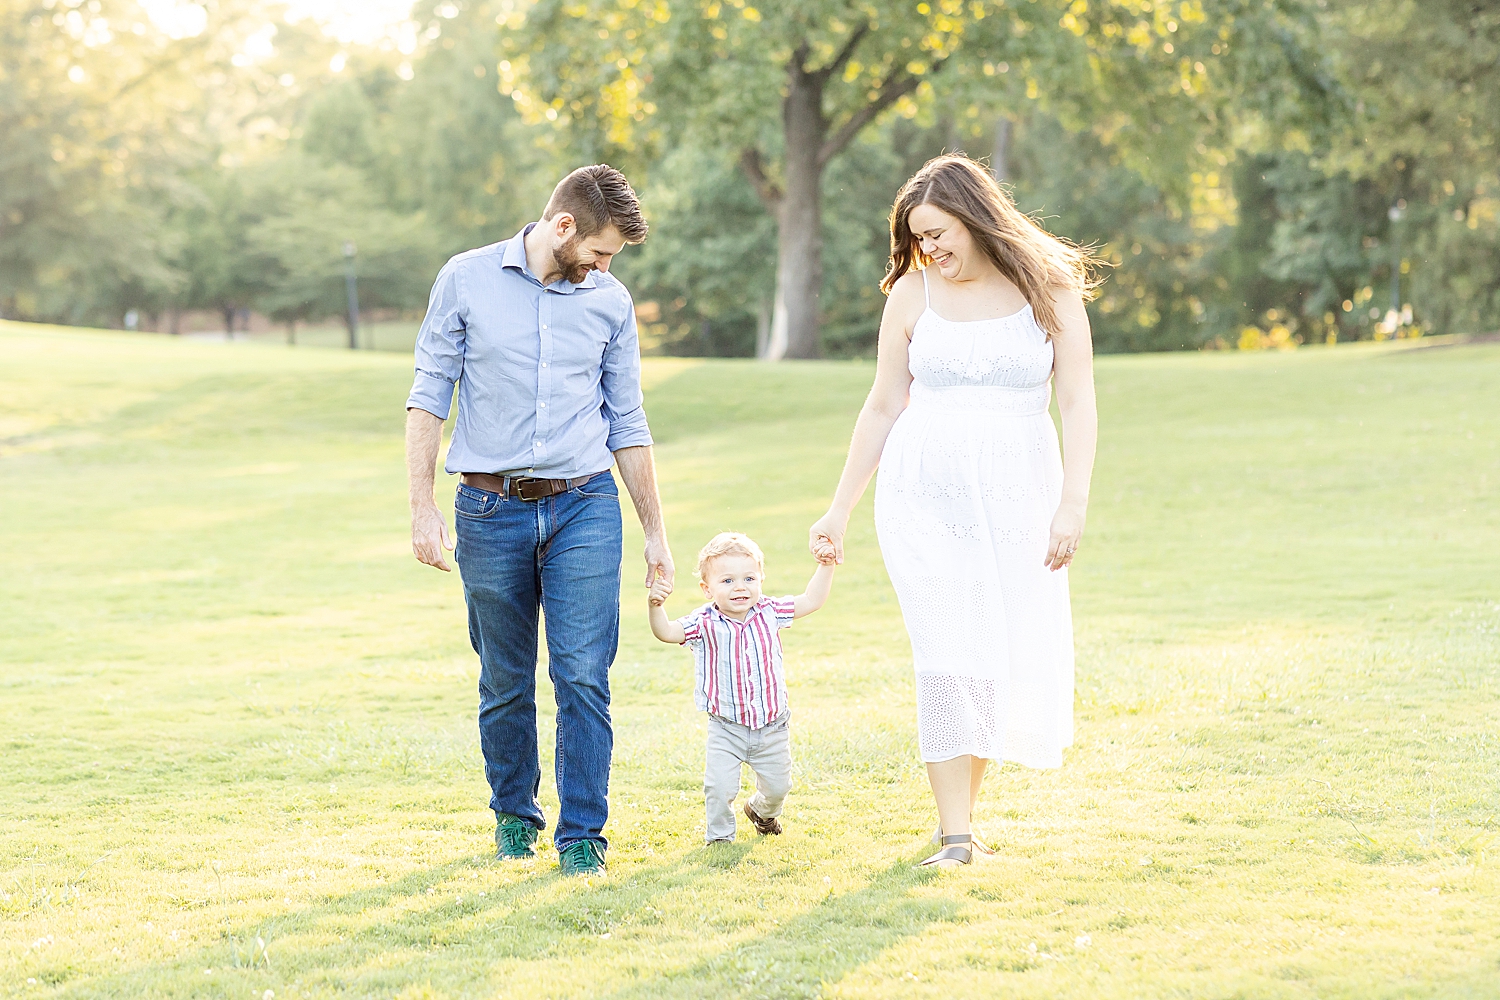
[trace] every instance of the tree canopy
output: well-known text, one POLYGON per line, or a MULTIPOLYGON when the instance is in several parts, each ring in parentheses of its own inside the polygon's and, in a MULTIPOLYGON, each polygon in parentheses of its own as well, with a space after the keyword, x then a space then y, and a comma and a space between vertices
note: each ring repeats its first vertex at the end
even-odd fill
POLYGON ((604 160, 626 169, 641 194, 653 236, 617 263, 640 304, 647 349, 689 353, 836 356, 873 351, 887 245, 886 216, 897 186, 930 156, 949 149, 989 156, 1021 205, 1061 235, 1096 247, 1115 265, 1091 313, 1101 350, 1154 350, 1481 330, 1500 326, 1500 11, 1464 0, 961 0, 818 0, 757 5, 749 0, 428 0, 382 41, 354 45, 261 0, 141 5, 134 0, 0 0, 0 315, 118 326, 128 309, 163 318, 184 309, 255 310, 290 324, 341 313, 345 242, 356 244, 362 305, 417 312, 444 257, 507 237, 539 212, 555 179, 577 164, 604 160))

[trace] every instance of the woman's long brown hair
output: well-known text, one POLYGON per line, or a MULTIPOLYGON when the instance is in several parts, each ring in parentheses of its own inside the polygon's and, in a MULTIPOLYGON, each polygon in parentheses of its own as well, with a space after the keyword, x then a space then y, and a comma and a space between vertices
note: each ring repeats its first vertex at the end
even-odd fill
POLYGON ((909 212, 927 203, 960 220, 1000 273, 1015 284, 1031 306, 1038 325, 1051 337, 1059 328, 1052 296, 1060 291, 1073 291, 1091 300, 1100 281, 1096 270, 1102 263, 1092 248, 1079 246, 1051 234, 1018 209, 1010 196, 980 163, 961 155, 944 155, 930 160, 901 187, 890 216, 891 246, 889 266, 880 288, 888 294, 898 279, 914 267, 931 265, 910 228, 909 212))

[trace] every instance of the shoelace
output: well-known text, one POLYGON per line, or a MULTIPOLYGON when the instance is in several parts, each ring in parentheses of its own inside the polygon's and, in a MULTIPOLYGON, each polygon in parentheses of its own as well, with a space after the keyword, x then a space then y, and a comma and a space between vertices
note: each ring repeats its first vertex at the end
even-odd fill
POLYGON ((529 848, 527 833, 522 823, 501 825, 500 832, 503 849, 508 853, 525 853, 529 848))
POLYGON ((576 868, 589 868, 600 867, 603 862, 602 852, 594 841, 578 841, 566 849, 567 853, 572 855, 576 868))

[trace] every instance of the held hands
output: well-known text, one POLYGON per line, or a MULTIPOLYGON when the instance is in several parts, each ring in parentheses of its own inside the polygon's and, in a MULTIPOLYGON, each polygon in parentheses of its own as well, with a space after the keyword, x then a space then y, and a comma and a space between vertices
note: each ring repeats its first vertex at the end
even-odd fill
POLYGON ((443 557, 443 550, 453 551, 454 547, 445 520, 434 503, 414 507, 412 515, 412 549, 415 556, 420 562, 446 572, 452 572, 443 557))
POLYGON ((660 608, 673 590, 672 583, 664 578, 659 578, 651 584, 648 599, 650 605, 654 608, 660 608))
POLYGON ((840 517, 831 510, 821 518, 811 527, 809 535, 809 549, 820 564, 827 565, 842 564, 844 555, 843 549, 845 532, 847 525, 847 517, 840 517))
POLYGON ((647 537, 644 553, 646 564, 645 586, 652 589, 654 594, 656 585, 660 580, 665 582, 667 595, 671 593, 675 574, 675 568, 668 544, 663 537, 647 537))
POLYGON ((1052 521, 1048 548, 1044 563, 1050 570, 1055 571, 1067 566, 1072 562, 1085 525, 1086 513, 1084 506, 1065 503, 1059 507, 1052 521))

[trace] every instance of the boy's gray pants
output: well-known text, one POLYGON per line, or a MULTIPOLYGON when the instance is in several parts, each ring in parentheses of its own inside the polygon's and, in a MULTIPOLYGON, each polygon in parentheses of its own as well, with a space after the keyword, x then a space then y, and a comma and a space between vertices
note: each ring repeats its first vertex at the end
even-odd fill
POLYGON ((742 764, 749 764, 754 772, 756 791, 749 800, 750 808, 761 818, 779 817, 791 784, 791 763, 788 714, 760 729, 752 729, 710 714, 708 720, 705 780, 706 815, 706 841, 734 840, 736 821, 733 803, 740 789, 742 764))

